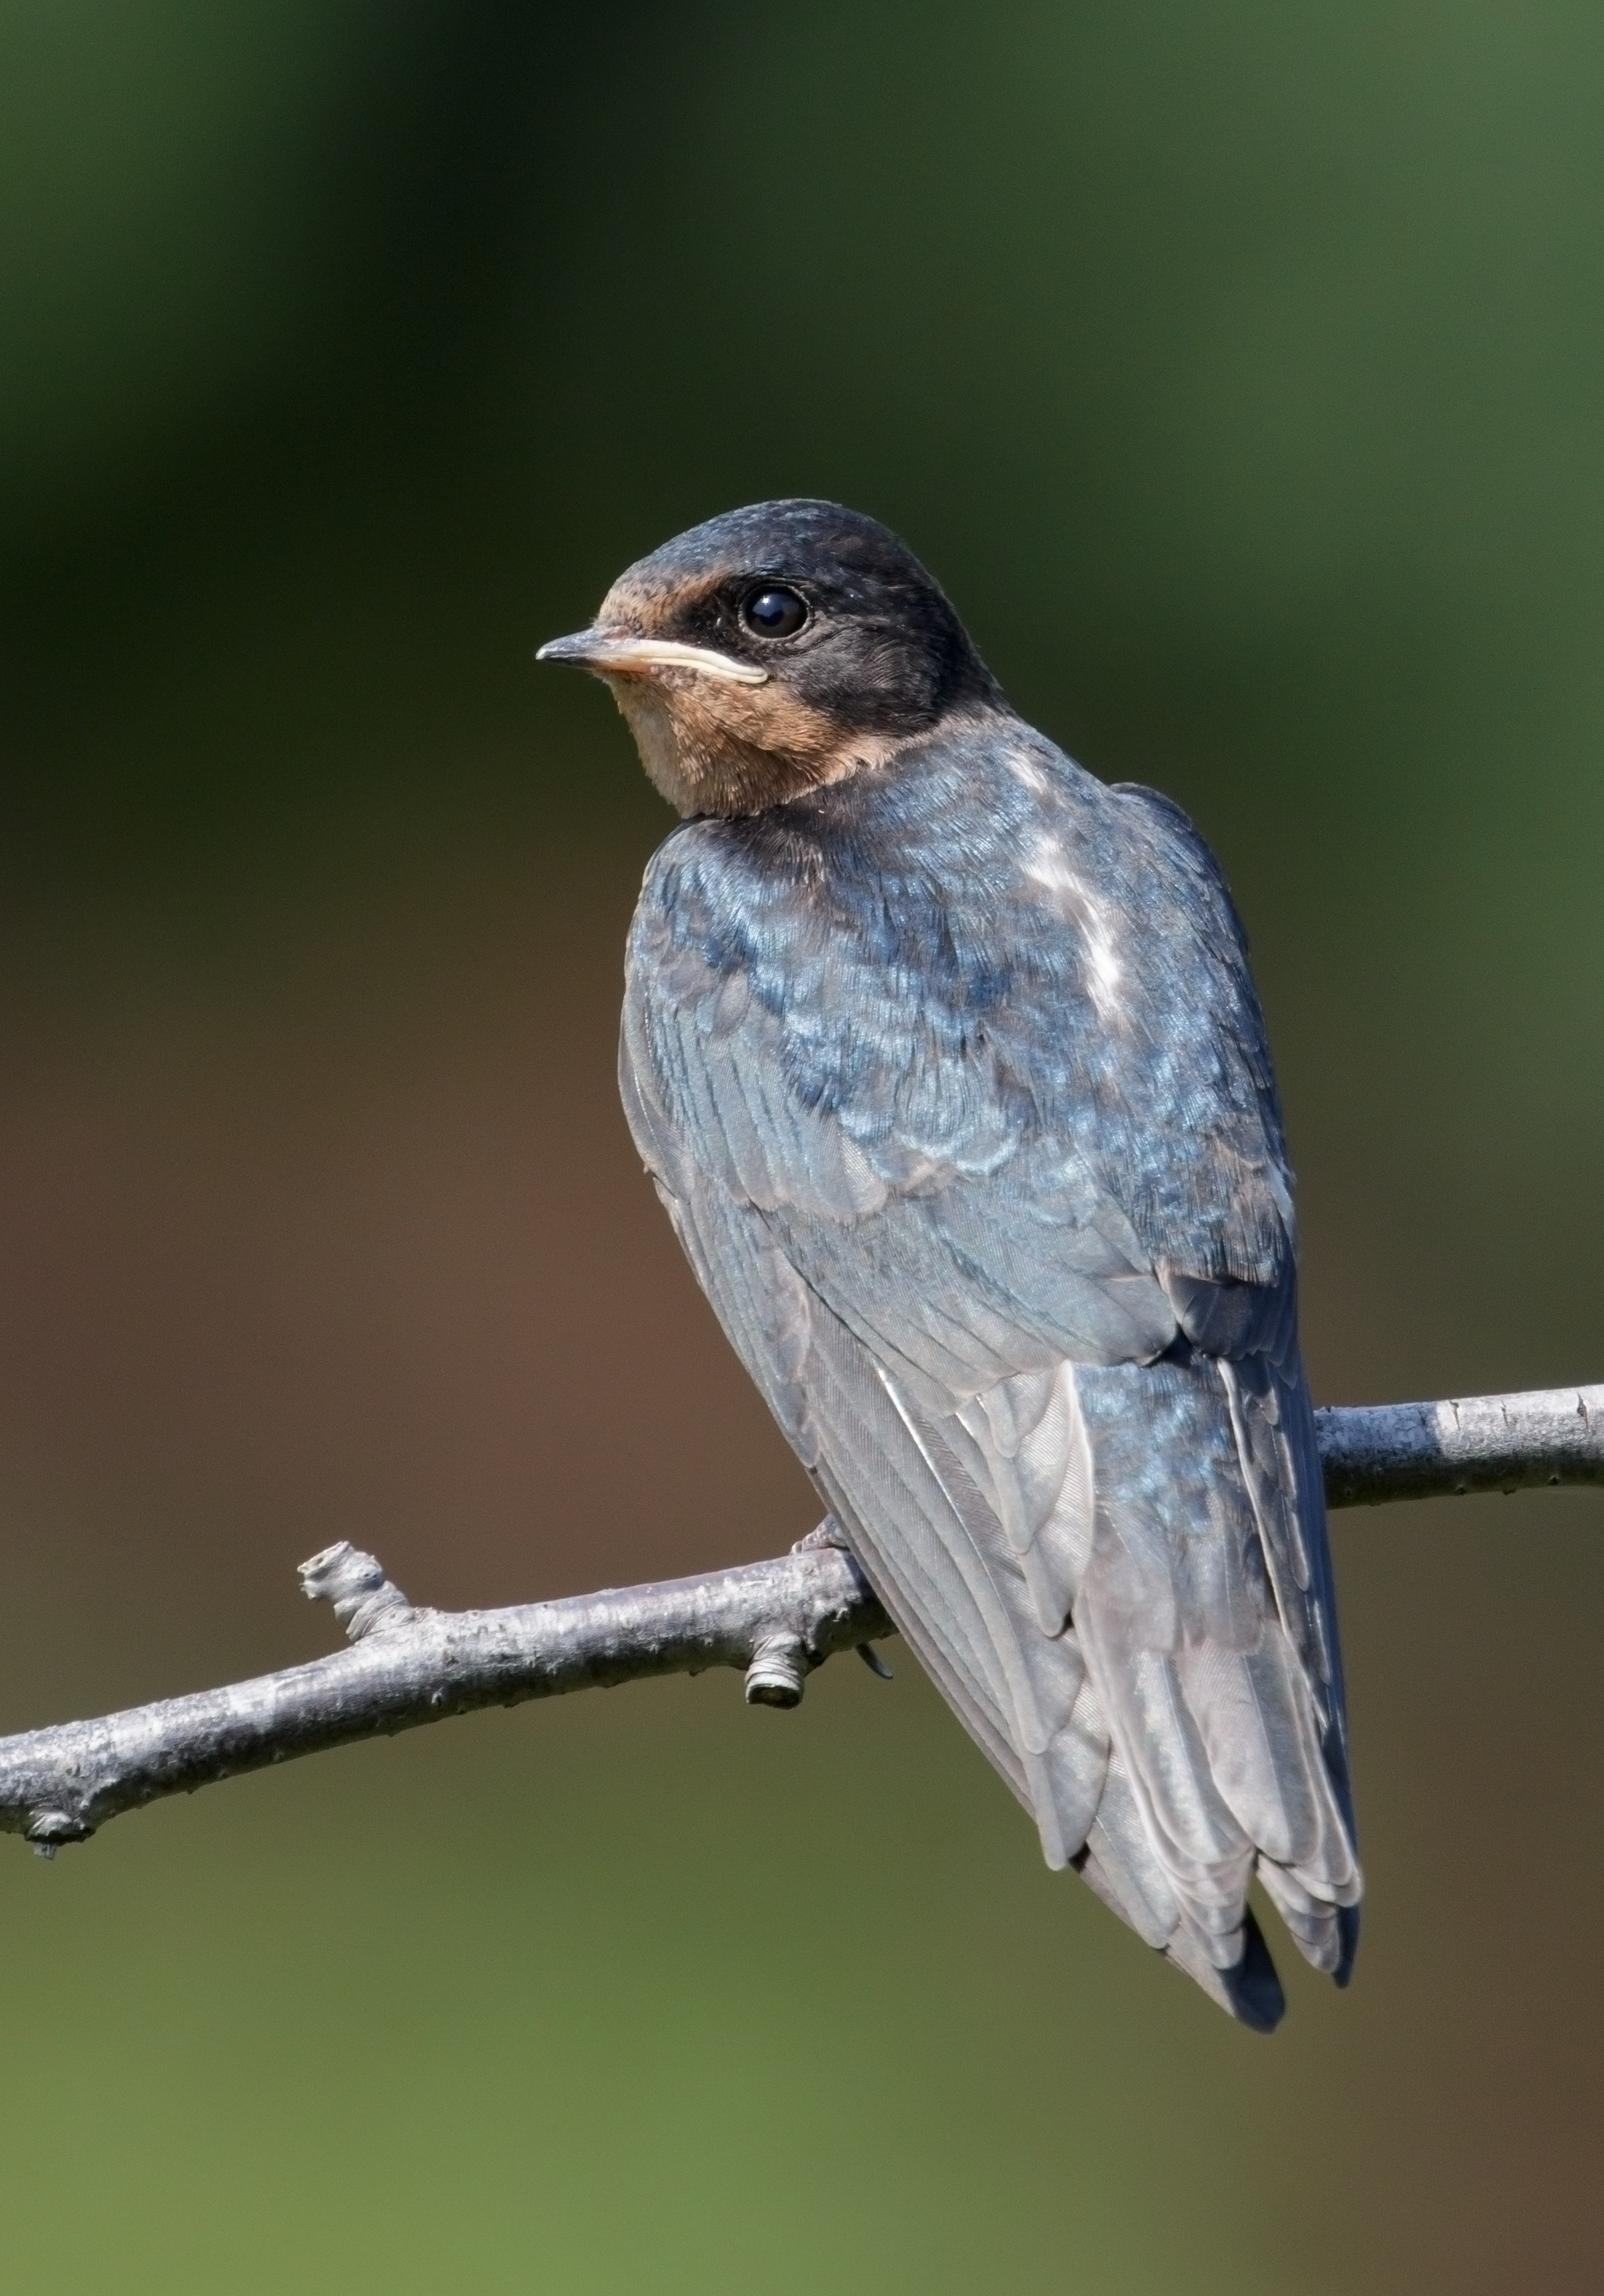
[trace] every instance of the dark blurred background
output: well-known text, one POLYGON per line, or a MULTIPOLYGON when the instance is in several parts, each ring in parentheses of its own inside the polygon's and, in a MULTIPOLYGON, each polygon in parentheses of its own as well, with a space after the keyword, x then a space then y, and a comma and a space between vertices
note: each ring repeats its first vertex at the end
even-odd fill
MULTIPOLYGON (((1435 1395, 1601 1376, 1604 914, 1604 18, 1574 0, 1501 8, 1228 0, 737 11, 372 0, 0 4, 0 1718, 12 1728, 258 1670, 331 1645, 332 1621, 297 1603, 293 1562, 340 1535, 374 1546, 418 1600, 500 1602, 774 1553, 810 1524, 810 1495, 701 1303, 627 1143, 612 1080, 621 939, 644 859, 668 824, 600 690, 531 668, 532 645, 583 620, 618 568, 681 526, 747 498, 824 492, 886 518, 938 570, 1016 703, 1094 769, 1172 791, 1221 851, 1254 936, 1303 1185, 1308 1349, 1322 1400, 1435 1395)), ((1371 1900, 1359 1981, 1345 1998, 1291 1967, 1292 2014, 1270 2045, 1236 2030, 1038 1856, 1029 1827, 904 1657, 891 1689, 838 1662, 793 1718, 744 1710, 734 1677, 650 1685, 435 1730, 163 1806, 45 1867, 13 1843, 0 1862, 0 2185, 9 2281, 56 2292, 940 2290, 1316 2296, 1596 2289, 1604 1508, 1584 1495, 1391 1509, 1336 1524, 1371 1900)))

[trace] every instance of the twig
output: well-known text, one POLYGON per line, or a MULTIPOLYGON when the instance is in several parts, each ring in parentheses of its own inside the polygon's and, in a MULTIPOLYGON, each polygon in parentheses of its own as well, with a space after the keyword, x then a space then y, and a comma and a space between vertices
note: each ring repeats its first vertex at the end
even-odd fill
POLYGON ((1604 1482, 1604 1385, 1426 1403, 1321 1409, 1315 1415, 1328 1505, 1333 1508, 1402 1499, 1604 1482))
POLYGON ((539 1604, 449 1612, 412 1607, 374 1558, 341 1542, 300 1567, 306 1595, 332 1603, 354 1646, 312 1662, 232 1685, 0 1739, 0 1830, 19 1831, 43 1849, 86 1837, 109 1818, 154 1799, 305 1754, 498 1704, 718 1665, 745 1668, 752 1702, 795 1705, 805 1673, 834 1652, 894 1631, 847 1552, 818 1532, 789 1556, 731 1570, 539 1604))
MULTIPOLYGON (((109 1818, 161 1797, 305 1754, 486 1707, 663 1674, 725 1666, 744 1669, 749 1702, 789 1707, 800 1701, 806 1674, 836 1652, 857 1646, 884 1672, 868 1646, 895 1630, 829 1522, 784 1558, 695 1578, 500 1610, 448 1612, 413 1607, 374 1558, 341 1543, 300 1567, 306 1595, 332 1603, 352 1647, 255 1680, 0 1739, 0 1830, 20 1832, 47 1857, 62 1843, 85 1839, 109 1818)), ((1331 1505, 1547 1484, 1604 1482, 1604 1386, 1441 1403, 1322 1410, 1315 1417, 1331 1505)))

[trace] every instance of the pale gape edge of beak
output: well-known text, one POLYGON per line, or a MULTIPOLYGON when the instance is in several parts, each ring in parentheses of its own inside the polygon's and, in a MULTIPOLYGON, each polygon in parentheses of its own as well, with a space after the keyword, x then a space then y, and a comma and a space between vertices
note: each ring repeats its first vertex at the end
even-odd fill
POLYGON ((547 642, 538 649, 535 660, 571 663, 602 676, 640 674, 659 668, 682 668, 748 685, 768 683, 769 671, 708 648, 640 636, 623 630, 596 627, 547 642))

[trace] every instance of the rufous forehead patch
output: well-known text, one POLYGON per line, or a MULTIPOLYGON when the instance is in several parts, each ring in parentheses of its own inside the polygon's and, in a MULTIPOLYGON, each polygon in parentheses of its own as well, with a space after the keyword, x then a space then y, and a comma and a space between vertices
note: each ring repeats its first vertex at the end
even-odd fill
POLYGON ((624 621, 646 632, 666 634, 693 622, 696 611, 728 578, 727 572, 650 578, 639 569, 630 569, 619 578, 604 600, 598 619, 624 621))

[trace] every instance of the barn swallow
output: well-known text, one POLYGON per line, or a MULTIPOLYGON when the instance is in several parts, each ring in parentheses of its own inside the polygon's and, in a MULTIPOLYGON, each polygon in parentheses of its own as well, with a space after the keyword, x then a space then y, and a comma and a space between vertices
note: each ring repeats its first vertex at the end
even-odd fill
POLYGON ((1352 1968, 1361 1896, 1321 1473, 1296 1331, 1295 1218, 1279 1103, 1243 934, 1217 863, 1183 812, 1162 794, 1092 777, 1012 710, 940 587, 885 527, 830 503, 790 499, 730 512, 678 537, 619 578, 591 627, 540 649, 607 682, 655 784, 684 817, 649 866, 629 939, 621 1086, 635 1141, 721 1324, 903 1636, 1037 1824, 1048 1864, 1072 1866, 1117 1914, 1247 2027, 1271 2030, 1285 2000, 1246 1895, 1255 1874, 1305 1958, 1344 1985, 1352 1968))

